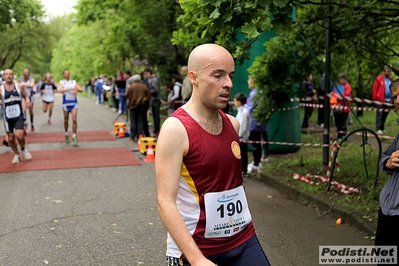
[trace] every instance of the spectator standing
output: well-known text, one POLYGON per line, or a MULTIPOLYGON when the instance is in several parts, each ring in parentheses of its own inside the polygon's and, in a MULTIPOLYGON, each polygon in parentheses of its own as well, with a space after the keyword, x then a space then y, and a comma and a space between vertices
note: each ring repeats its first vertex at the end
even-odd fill
MULTIPOLYGON (((391 103, 392 101, 391 93, 389 88, 391 83, 392 83, 393 79, 390 75, 392 70, 387 66, 384 66, 382 74, 378 76, 375 80, 373 84, 372 91, 372 100, 378 101, 384 103, 391 103)), ((376 115, 376 134, 383 134, 385 128, 385 124, 387 117, 389 113, 388 111, 381 111, 381 109, 389 109, 388 107, 383 105, 377 104, 376 106, 377 110, 376 115)))
MULTIPOLYGON (((314 86, 312 82, 313 77, 310 73, 302 82, 301 86, 301 90, 305 92, 307 98, 312 98, 315 96, 316 92, 314 88, 314 86)), ((306 105, 304 109, 305 110, 304 115, 302 126, 302 129, 308 129, 310 128, 309 124, 309 120, 312 114, 314 107, 311 105, 314 103, 313 99, 305 99, 307 100, 303 101, 306 105)))
MULTIPOLYGON (((143 119, 144 127, 144 136, 148 137, 150 136, 148 120, 148 115, 150 107, 151 94, 150 92, 149 98, 145 100, 144 105, 145 106, 144 108, 145 110, 143 119)), ((147 81, 144 77, 144 72, 143 72, 140 74, 142 78, 142 83, 146 85, 149 91, 149 85, 147 81)))
POLYGON ((247 96, 243 93, 239 93, 234 96, 234 104, 237 109, 237 113, 236 118, 240 125, 239 133, 238 134, 240 142, 240 148, 242 171, 242 176, 247 178, 248 156, 248 146, 247 142, 249 138, 250 132, 250 116, 249 112, 245 107, 247 100, 247 96))
MULTIPOLYGON (((380 208, 378 212, 378 219, 375 243, 376 246, 395 246, 399 249, 399 226, 398 228, 399 220, 399 134, 397 134, 391 145, 382 154, 379 164, 380 169, 387 174, 391 176, 390 177, 384 186, 379 197, 380 208)), ((390 90, 396 110, 399 110, 399 78, 391 83, 390 90)), ((398 255, 396 258, 396 263, 398 260, 398 255)), ((398 263, 394 264, 398 266, 398 263)))
POLYGON ((167 100, 165 101, 161 100, 161 103, 167 105, 168 115, 169 117, 175 110, 175 106, 172 100, 173 94, 174 93, 173 90, 174 85, 173 83, 169 83, 168 85, 167 83, 167 93, 168 91, 167 100))
POLYGON ((103 85, 105 84, 104 75, 101 74, 97 80, 95 82, 95 86, 96 100, 96 104, 100 104, 104 101, 102 89, 103 85))
POLYGON ((131 77, 132 84, 129 85, 127 89, 126 96, 128 104, 128 108, 130 111, 130 121, 131 139, 137 142, 138 136, 144 134, 144 129, 143 120, 145 109, 144 103, 149 96, 150 98, 150 93, 146 85, 141 82, 141 76, 136 74, 131 77))
POLYGON ((193 85, 193 92, 189 101, 165 120, 157 142, 156 171, 158 210, 168 233, 167 248, 167 265, 257 265, 268 266, 269 262, 261 247, 255 232, 248 206, 241 171, 239 140, 238 136, 239 124, 236 118, 221 111, 229 101, 235 67, 233 58, 227 50, 220 46, 211 44, 197 46, 191 53, 188 60, 189 77, 193 85), (217 201, 227 197, 230 205, 238 206, 240 211, 229 211, 229 218, 225 212, 226 205, 217 201), (230 230, 220 230, 220 226, 232 226, 230 230))
POLYGON ((123 74, 123 80, 121 80, 126 82, 122 83, 126 86, 118 86, 119 96, 119 114, 126 113, 127 113, 127 102, 126 95, 127 87, 132 83, 131 79, 130 81, 128 81, 131 77, 131 73, 129 70, 125 70, 123 74))
POLYGON ((90 79, 85 83, 85 87, 88 94, 88 97, 91 98, 93 90, 92 84, 92 80, 90 79))
POLYGON ((112 111, 116 112, 119 108, 119 93, 117 89, 116 82, 117 76, 115 75, 113 76, 112 77, 112 84, 111 88, 112 102, 112 111))
POLYGON ((182 85, 180 81, 180 77, 177 75, 172 75, 173 90, 173 94, 171 98, 172 104, 173 102, 174 108, 175 110, 182 105, 182 95, 181 97, 182 89, 182 85))
POLYGON ((317 125, 320 127, 324 127, 324 108, 319 107, 322 106, 324 106, 324 98, 326 97, 325 80, 325 74, 324 72, 319 80, 319 89, 317 93, 318 97, 318 104, 319 104, 317 120, 317 125))
POLYGON ((344 73, 340 73, 338 76, 338 87, 333 90, 332 95, 330 101, 334 116, 335 123, 338 132, 337 137, 338 140, 342 139, 347 133, 347 118, 350 111, 350 101, 344 101, 341 97, 341 93, 343 97, 351 96, 352 90, 351 86, 349 85, 347 75, 344 73))
POLYGON ((251 90, 248 97, 246 107, 250 114, 250 134, 249 139, 252 145, 253 155, 254 162, 248 165, 247 171, 250 173, 256 173, 261 166, 262 150, 263 147, 264 158, 264 162, 269 162, 268 146, 267 141, 268 143, 268 136, 267 132, 268 128, 268 123, 264 122, 265 123, 259 123, 254 119, 252 114, 257 105, 253 99, 257 92, 257 90, 254 85, 254 78, 250 75, 247 80, 249 89, 251 90), (265 143, 263 146, 261 143, 263 140, 265 143))
POLYGON ((187 101, 190 99, 192 92, 192 85, 189 78, 188 77, 187 72, 188 74, 188 70, 187 66, 182 66, 180 70, 180 74, 182 78, 182 91, 181 93, 183 101, 187 101))
POLYGON ((160 107, 161 103, 160 92, 160 81, 159 77, 155 74, 153 72, 151 69, 148 68, 144 70, 144 76, 147 81, 151 94, 151 104, 150 102, 153 118, 154 128, 152 136, 156 136, 159 134, 160 126, 160 107))

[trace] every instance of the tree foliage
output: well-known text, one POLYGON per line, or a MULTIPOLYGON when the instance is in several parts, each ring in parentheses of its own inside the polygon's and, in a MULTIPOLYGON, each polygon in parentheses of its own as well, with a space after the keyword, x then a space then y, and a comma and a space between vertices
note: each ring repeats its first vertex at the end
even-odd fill
POLYGON ((289 26, 291 22, 291 16, 293 9, 292 4, 292 0, 278 0, 272 1, 256 0, 252 1, 240 0, 236 1, 224 0, 218 0, 214 1, 206 0, 179 0, 180 4, 185 13, 178 18, 181 26, 173 35, 172 43, 186 46, 190 50, 199 44, 209 42, 220 44, 232 52, 235 57, 246 55, 253 41, 256 40, 260 33, 267 30, 273 30, 277 32, 281 32, 289 26), (239 30, 245 34, 245 38, 241 39, 236 38, 239 30))
MULTIPOLYGON (((158 0, 139 1, 137 0, 127 1, 105 0, 107 1, 91 0, 80 0, 77 6, 78 11, 77 18, 79 28, 90 27, 102 26, 93 34, 88 38, 95 38, 97 47, 92 48, 99 53, 97 58, 103 61, 100 65, 98 63, 93 66, 93 72, 96 76, 101 73, 115 73, 119 69, 129 69, 133 72, 139 72, 138 65, 146 65, 151 66, 166 76, 177 71, 178 65, 187 64, 181 47, 172 45, 170 41, 172 33, 176 28, 176 18, 182 11, 176 1, 170 0, 156 1, 158 0)), ((88 47, 80 47, 83 49, 88 47)))
POLYGON ((42 20, 44 14, 43 7, 39 1, 35 0, 23 0, 15 1, 11 0, 1 1, 0 8, 0 38, 2 42, 0 53, 0 69, 10 68, 14 69, 14 73, 22 72, 22 68, 29 68, 33 67, 37 70, 41 70, 45 69, 49 62, 48 58, 49 54, 44 55, 43 51, 51 51, 48 39, 49 37, 49 32, 47 27, 42 20))
MULTIPOLYGON (((273 110, 277 110, 298 93, 297 86, 311 72, 318 79, 324 70, 326 19, 330 15, 332 22, 331 43, 332 72, 330 77, 334 83, 336 75, 341 72, 346 72, 354 89, 354 94, 361 97, 369 96, 372 82, 375 76, 379 74, 384 64, 392 66, 397 62, 398 41, 399 3, 391 0, 373 1, 368 0, 350 1, 341 0, 333 1, 328 0, 258 1, 231 1, 223 0, 215 1, 200 0, 196 1, 180 1, 182 7, 185 12, 179 19, 186 27, 174 32, 173 41, 191 48, 201 43, 208 42, 215 42, 229 49, 237 60, 250 49, 252 42, 256 41, 261 31, 272 30, 280 35, 265 45, 265 53, 255 60, 249 74, 255 75, 255 81, 261 92, 258 96, 259 103, 256 113, 259 120, 263 121, 268 119, 273 110), (245 33, 246 37, 238 40, 238 31, 245 33), (296 16, 290 16, 294 6, 296 11, 296 16), (327 13, 326 5, 330 5, 330 14, 327 13)), ((313 83, 319 84, 317 79, 313 83)))
MULTIPOLYGON (((364 98, 370 98, 372 83, 376 75, 381 72, 383 65, 389 65, 393 68, 398 59, 397 48, 398 32, 392 25, 397 25, 398 17, 392 15, 399 12, 399 5, 390 1, 339 1, 331 2, 330 13, 326 12, 326 5, 319 1, 298 1, 298 16, 296 21, 292 26, 292 30, 284 33, 266 45, 266 52, 254 62, 250 72, 256 76, 256 85, 263 88, 258 97, 260 103, 266 108, 258 108, 254 115, 260 120, 267 120, 273 110, 277 110, 285 104, 291 96, 297 95, 298 90, 292 90, 292 86, 299 83, 311 72, 317 78, 325 69, 324 63, 326 27, 326 18, 329 14, 332 22, 331 33, 331 63, 332 69, 330 77, 332 82, 336 84, 336 76, 341 72, 348 73, 349 81, 354 89, 353 95, 364 98), (277 75, 275 69, 283 70, 284 75, 277 75)), ((313 83, 318 84, 318 78, 313 83)))
POLYGON ((40 23, 40 20, 44 13, 42 4, 37 0, 2 0, 0 3, 0 31, 5 31, 8 27, 12 27, 15 23, 23 24, 28 23, 32 24, 36 24, 40 23))

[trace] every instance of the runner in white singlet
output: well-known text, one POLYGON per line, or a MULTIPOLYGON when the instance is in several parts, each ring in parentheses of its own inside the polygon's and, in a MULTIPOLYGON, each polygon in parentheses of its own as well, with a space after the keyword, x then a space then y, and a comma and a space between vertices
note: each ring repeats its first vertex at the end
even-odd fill
POLYGON ((43 112, 46 113, 48 108, 49 111, 48 122, 48 124, 51 124, 51 119, 54 101, 54 94, 57 90, 57 88, 53 82, 52 81, 51 74, 47 72, 44 76, 43 80, 44 80, 42 84, 41 85, 40 90, 42 94, 43 108, 43 112))
MULTIPOLYGON (((35 80, 34 79, 30 77, 30 73, 29 69, 24 69, 23 72, 23 77, 21 77, 20 82, 20 83, 23 87, 26 93, 30 100, 31 104, 28 108, 30 117, 31 129, 32 133, 34 131, 34 127, 33 120, 34 116, 33 111, 34 100, 33 98, 34 92, 33 88, 34 89, 35 80)), ((25 123, 25 130, 27 126, 27 123, 25 123)))
POLYGON ((77 146, 78 143, 76 134, 77 132, 77 110, 78 106, 77 99, 77 92, 82 92, 83 90, 75 80, 70 80, 70 72, 67 68, 63 72, 64 79, 59 82, 58 92, 63 93, 63 97, 62 106, 64 115, 65 143, 69 143, 68 123, 69 117, 69 113, 71 113, 73 122, 72 129, 73 134, 72 139, 74 145, 77 146))

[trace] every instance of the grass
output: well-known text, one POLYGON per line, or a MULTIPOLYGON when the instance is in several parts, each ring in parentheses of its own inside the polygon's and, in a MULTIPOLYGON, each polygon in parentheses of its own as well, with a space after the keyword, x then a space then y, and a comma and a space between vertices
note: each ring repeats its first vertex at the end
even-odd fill
MULTIPOLYGON (((288 184, 305 192, 325 195, 330 197, 333 192, 335 198, 335 202, 344 206, 350 207, 361 214, 363 218, 376 223, 379 205, 379 194, 383 187, 389 176, 378 169, 378 144, 377 139, 369 136, 364 144, 361 136, 351 135, 339 150, 337 158, 338 158, 340 171, 335 170, 333 174, 333 179, 347 186, 352 186, 358 188, 359 193, 349 194, 341 194, 338 188, 334 187, 330 188, 332 192, 328 192, 326 184, 322 184, 317 186, 295 180, 291 177, 293 173, 298 173, 302 175, 311 174, 325 176, 326 172, 322 164, 323 159, 323 151, 321 147, 301 147, 299 151, 291 154, 277 155, 271 155, 271 161, 263 166, 268 174, 284 177, 288 184)), ((348 130, 350 131, 364 127, 375 131, 375 112, 371 111, 365 111, 362 116, 358 117, 352 113, 353 125, 348 125, 348 130)), ((386 122, 384 136, 396 136, 399 127, 396 121, 398 118, 397 114, 390 112, 386 122)), ((322 130, 301 133, 301 143, 322 143, 322 130)), ((316 128, 317 114, 317 110, 315 110, 310 120, 310 125, 316 128)), ((389 139, 381 139, 383 152, 392 141, 389 139)), ((335 132, 336 128, 332 118, 331 125, 331 132, 335 132)), ((303 109, 301 109, 301 120, 303 117, 303 109)))

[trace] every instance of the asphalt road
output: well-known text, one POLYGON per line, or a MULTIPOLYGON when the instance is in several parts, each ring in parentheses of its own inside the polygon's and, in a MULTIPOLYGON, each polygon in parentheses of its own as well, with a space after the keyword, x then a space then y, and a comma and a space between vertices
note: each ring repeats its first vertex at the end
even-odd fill
MULTIPOLYGON (((165 265, 166 232, 157 213, 155 193, 154 163, 144 163, 140 166, 113 167, 21 172, 0 175, 0 266, 66 265, 165 265)), ((254 224, 261 243, 272 265, 277 266, 318 265, 318 251, 320 245, 372 245, 364 233, 344 223, 338 227, 335 223, 335 217, 326 216, 316 220, 318 214, 313 208, 297 203, 273 188, 265 185, 255 178, 245 179, 246 190, 254 224)), ((111 130, 116 114, 104 105, 94 105, 94 100, 83 97, 79 97, 78 131, 111 130)), ((56 98, 52 125, 47 125, 47 115, 41 111, 41 100, 36 96, 35 109, 35 126, 37 132, 58 132, 63 130, 63 126, 60 97, 56 98)), ((125 138, 114 141, 90 142, 80 142, 78 148, 115 147, 127 147, 132 150, 138 145, 125 138)), ((28 144, 29 151, 44 150, 71 149, 64 143, 28 144)), ((0 146, 0 154, 10 152, 9 148, 0 146)), ((97 154, 93 151, 93 156, 106 156, 106 154, 97 154)), ((0 127, 0 136, 4 135, 4 129, 0 127)), ((138 158, 144 158, 140 154, 135 153, 138 158)), ((11 159, 0 163, 11 163, 11 159)))

